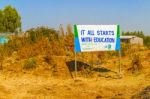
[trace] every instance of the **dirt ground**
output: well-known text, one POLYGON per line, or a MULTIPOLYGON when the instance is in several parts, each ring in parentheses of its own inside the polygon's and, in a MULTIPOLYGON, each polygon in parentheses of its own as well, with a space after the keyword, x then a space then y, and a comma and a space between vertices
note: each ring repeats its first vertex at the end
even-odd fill
POLYGON ((140 91, 147 86, 150 85, 150 79, 145 77, 144 73, 137 76, 124 77, 120 79, 108 78, 102 78, 104 77, 98 78, 83 78, 69 79, 65 80, 52 78, 39 76, 33 76, 32 74, 16 75, 17 76, 11 74, 5 75, 1 74, 0 77, 1 82, 0 83, 0 99, 129 99, 140 91))
POLYGON ((130 60, 126 58, 122 58, 123 62, 122 63, 122 78, 119 77, 117 73, 118 69, 118 65, 114 62, 112 61, 117 61, 112 59, 110 60, 103 66, 97 69, 93 72, 92 76, 88 77, 84 75, 85 76, 81 75, 78 71, 78 77, 74 78, 72 78, 72 77, 67 69, 67 67, 65 63, 65 60, 61 57, 53 58, 55 59, 54 63, 55 63, 54 71, 51 69, 52 67, 45 63, 41 57, 37 58, 38 63, 38 67, 35 69, 26 71, 22 70, 20 64, 22 64, 24 60, 14 60, 15 58, 11 58, 7 59, 4 61, 5 63, 3 67, 3 70, 0 70, 0 99, 150 99, 150 92, 149 87, 147 88, 150 84, 150 59, 147 53, 143 55, 141 61, 142 61, 143 69, 142 71, 132 74, 131 72, 127 72, 127 68, 129 67, 130 60), (68 78, 66 79, 61 79, 63 78, 68 78))

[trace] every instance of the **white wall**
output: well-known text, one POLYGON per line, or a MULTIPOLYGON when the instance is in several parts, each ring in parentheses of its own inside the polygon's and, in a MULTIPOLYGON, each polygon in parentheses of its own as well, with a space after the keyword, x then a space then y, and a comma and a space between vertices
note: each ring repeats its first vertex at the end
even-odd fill
POLYGON ((130 39, 130 43, 132 44, 136 44, 143 45, 143 39, 138 37, 134 37, 130 39))

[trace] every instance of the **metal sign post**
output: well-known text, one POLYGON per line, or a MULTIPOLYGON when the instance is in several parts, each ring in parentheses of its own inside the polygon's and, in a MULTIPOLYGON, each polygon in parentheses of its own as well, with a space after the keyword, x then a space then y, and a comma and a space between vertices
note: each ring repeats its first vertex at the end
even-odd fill
POLYGON ((119 51, 119 75, 121 75, 121 48, 119 51))
POLYGON ((77 53, 75 51, 75 77, 77 77, 77 60, 76 57, 77 59, 76 55, 77 53))
POLYGON ((90 71, 93 67, 93 51, 92 53, 92 67, 90 67, 90 71))
MULTIPOLYGON (((122 57, 121 52, 121 44, 120 42, 120 46, 119 55, 119 76, 122 77, 122 73, 121 66, 121 55, 122 57)), ((119 29, 120 34, 121 32, 120 27, 119 29)))

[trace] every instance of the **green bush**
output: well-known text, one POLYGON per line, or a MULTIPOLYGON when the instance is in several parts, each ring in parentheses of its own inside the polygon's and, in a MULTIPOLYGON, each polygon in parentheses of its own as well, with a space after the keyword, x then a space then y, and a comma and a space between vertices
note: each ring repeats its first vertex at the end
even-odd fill
POLYGON ((58 41, 58 32, 55 30, 51 28, 45 27, 37 27, 39 28, 34 28, 27 31, 28 35, 28 37, 31 43, 37 42, 39 40, 44 37, 48 37, 49 42, 50 41, 55 40, 57 39, 58 41))
POLYGON ((37 62, 35 58, 30 58, 26 60, 24 65, 23 68, 24 69, 31 69, 36 68, 37 62))

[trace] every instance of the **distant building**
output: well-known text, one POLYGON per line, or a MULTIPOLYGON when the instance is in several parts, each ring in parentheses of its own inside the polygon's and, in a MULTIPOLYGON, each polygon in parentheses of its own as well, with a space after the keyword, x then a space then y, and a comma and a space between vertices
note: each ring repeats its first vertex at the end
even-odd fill
POLYGON ((122 36, 120 37, 121 41, 122 42, 132 44, 144 45, 143 44, 143 38, 142 38, 135 36, 122 36))

